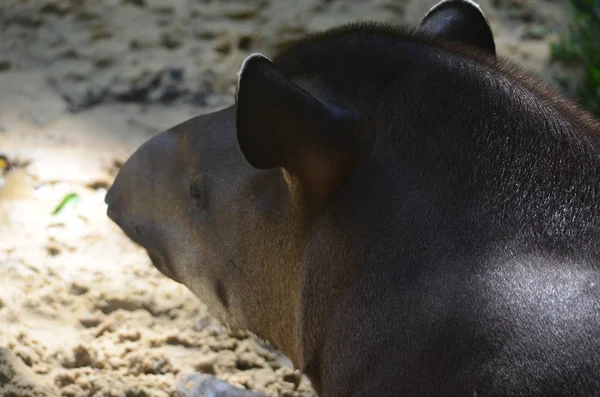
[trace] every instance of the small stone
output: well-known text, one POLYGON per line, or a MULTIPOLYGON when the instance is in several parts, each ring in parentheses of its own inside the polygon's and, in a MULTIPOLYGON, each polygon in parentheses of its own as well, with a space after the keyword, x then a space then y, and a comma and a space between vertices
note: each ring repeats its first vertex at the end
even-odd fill
POLYGON ((70 5, 68 2, 64 2, 57 0, 48 0, 40 7, 39 11, 42 13, 51 14, 59 16, 63 16, 68 13, 70 9, 70 5))
POLYGON ((81 21, 89 21, 97 19, 101 16, 97 13, 88 9, 82 9, 76 14, 76 18, 81 21))
POLYGON ((59 247, 55 246, 48 246, 47 245, 46 250, 49 256, 56 256, 60 254, 61 253, 61 249, 59 247))
POLYGON ((79 58, 79 55, 76 49, 71 48, 67 48, 62 50, 57 53, 57 57, 64 59, 75 59, 79 58))
POLYGON ((225 350, 229 350, 231 351, 236 349, 237 345, 237 341, 233 339, 221 339, 223 340, 218 340, 210 346, 211 350, 217 352, 225 350))
POLYGON ((4 72, 10 70, 12 67, 12 62, 9 60, 0 60, 0 72, 4 72))
POLYGON ((119 341, 123 342, 126 341, 136 341, 140 340, 141 336, 141 334, 138 330, 134 330, 127 329, 119 331, 118 335, 119 341))
POLYGON ((182 45, 182 41, 181 38, 170 32, 165 32, 160 36, 160 41, 161 45, 170 50, 173 50, 178 48, 182 45))
POLYGON ((298 372, 293 372, 284 374, 283 376, 283 380, 290 383, 294 384, 295 389, 296 388, 300 385, 302 378, 301 374, 298 372))
POLYGON ((146 39, 135 38, 130 40, 129 44, 129 48, 132 50, 139 50, 152 47, 153 44, 150 40, 146 39))
POLYGON ((232 48, 231 41, 226 38, 221 38, 217 43, 214 49, 215 51, 221 55, 226 56, 231 52, 232 48))
POLYGON ((167 73, 170 78, 176 81, 180 81, 183 79, 184 73, 184 68, 176 67, 172 67, 167 69, 167 73))
POLYGON ((269 385, 273 384, 277 382, 277 378, 274 372, 269 368, 261 369, 252 371, 251 375, 251 386, 253 389, 260 388, 264 388, 269 385))
POLYGON ((114 64, 114 58, 108 55, 104 56, 102 56, 94 60, 94 64, 97 68, 104 69, 114 64))
POLYGON ((129 372, 134 375, 147 374, 165 374, 173 371, 173 368, 169 361, 165 356, 158 354, 153 354, 149 355, 139 352, 129 355, 128 360, 129 372))
POLYGON ((167 4, 163 5, 156 5, 151 7, 151 10, 157 14, 170 15, 174 13, 174 9, 171 5, 167 4))
POLYGON ((160 90, 160 101, 164 103, 168 103, 182 96, 186 95, 188 91, 185 88, 179 87, 173 84, 163 86, 160 90))
POLYGON ((111 357, 107 359, 108 363, 112 369, 115 369, 127 367, 128 364, 127 363, 124 359, 117 357, 111 357))
POLYGON ((213 376, 196 373, 191 373, 182 378, 177 384, 176 388, 178 396, 185 397, 214 396, 243 397, 265 397, 265 395, 254 391, 241 389, 213 376))
POLYGON ((35 28, 41 25, 43 21, 40 15, 24 14, 18 14, 12 17, 12 23, 26 27, 33 27, 35 28))
POLYGON ((265 368, 267 365, 265 360, 257 355, 256 353, 252 352, 245 352, 240 354, 239 354, 236 366, 239 370, 243 371, 251 369, 260 368, 265 368))
POLYGON ((545 27, 541 25, 533 25, 530 27, 524 32, 523 33, 521 37, 525 40, 541 40, 546 36, 547 32, 545 27))
POLYGON ((131 4, 138 7, 144 7, 146 4, 145 0, 123 0, 123 3, 126 4, 131 4))
POLYGON ((82 295, 88 292, 89 291, 89 287, 80 283, 76 281, 70 284, 69 293, 77 296, 82 295))
POLYGON ((206 93, 202 91, 198 91, 193 94, 189 99, 189 100, 192 105, 204 107, 207 106, 207 95, 206 93))
POLYGON ((210 107, 213 107, 219 105, 223 102, 223 98, 221 96, 217 95, 211 95, 206 98, 206 105, 210 107))
POLYGON ((104 40, 109 39, 112 37, 112 33, 105 28, 103 27, 99 27, 94 29, 91 33, 90 40, 93 41, 104 40))
POLYGON ((72 112, 77 112, 91 107, 98 104, 104 100, 106 93, 106 89, 99 87, 94 87, 86 89, 83 93, 79 92, 71 92, 65 91, 63 87, 59 87, 59 91, 60 91, 64 99, 68 102, 69 106, 69 110, 72 112))
POLYGON ((195 370, 203 373, 212 375, 216 375, 215 367, 218 357, 218 353, 209 352, 202 357, 195 365, 195 370))
POLYGON ((258 10, 256 7, 250 6, 245 6, 240 8, 228 10, 225 14, 229 18, 236 21, 247 20, 252 18, 257 15, 258 10))
POLYGON ((228 369, 232 369, 236 368, 237 360, 237 355, 233 352, 229 350, 223 350, 218 353, 218 356, 216 364, 218 367, 228 369))
POLYGON ((198 39, 201 40, 211 40, 216 38, 217 36, 216 32, 212 31, 213 30, 208 30, 204 27, 200 28, 198 28, 193 31, 193 36, 198 39))
POLYGON ((239 50, 246 52, 250 50, 253 44, 253 38, 250 36, 243 36, 238 39, 238 41, 237 46, 239 50))
POLYGON ((48 364, 44 363, 37 363, 32 368, 35 373, 44 375, 49 373, 50 372, 52 368, 48 364))
POLYGON ((71 372, 62 372, 64 373, 59 373, 54 379, 54 384, 60 388, 63 388, 69 385, 73 385, 76 381, 75 374, 71 372))
POLYGON ((77 345, 73 350, 73 363, 72 361, 73 368, 78 368, 86 366, 91 366, 92 362, 91 354, 87 348, 83 345, 77 345))
POLYGON ((86 328, 92 328, 97 326, 102 322, 102 318, 99 316, 95 314, 90 314, 92 315, 83 316, 79 318, 79 321, 82 326, 86 328))

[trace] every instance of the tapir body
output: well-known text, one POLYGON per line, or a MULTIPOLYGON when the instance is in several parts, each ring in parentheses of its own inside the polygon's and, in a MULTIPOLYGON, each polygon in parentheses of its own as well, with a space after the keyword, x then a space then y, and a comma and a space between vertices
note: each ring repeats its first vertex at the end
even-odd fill
POLYGON ((188 121, 149 140, 125 163, 108 195, 109 213, 131 239, 145 247, 155 265, 168 276, 188 286, 225 324, 254 332, 279 348, 310 378, 320 396, 600 396, 600 127, 587 113, 517 68, 495 57, 494 41, 484 16, 471 1, 444 1, 430 12, 416 31, 370 24, 355 24, 306 37, 270 60, 260 55, 249 56, 240 70, 235 106, 188 121))

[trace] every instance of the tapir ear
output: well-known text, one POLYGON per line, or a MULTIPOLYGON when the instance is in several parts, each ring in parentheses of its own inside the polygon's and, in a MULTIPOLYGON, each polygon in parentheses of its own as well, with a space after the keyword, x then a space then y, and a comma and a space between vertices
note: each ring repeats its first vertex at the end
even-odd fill
POLYGON ((480 7, 473 0, 442 0, 427 13, 419 26, 419 30, 434 35, 477 48, 495 56, 496 52, 493 34, 486 18, 480 7))
POLYGON ((323 198, 329 194, 345 180, 352 171, 358 156, 358 125, 355 115, 344 107, 317 99, 285 77, 270 60, 259 54, 253 54, 245 60, 240 71, 236 95, 236 130, 239 147, 248 162, 255 168, 264 169, 282 167, 299 180, 311 196, 323 198))

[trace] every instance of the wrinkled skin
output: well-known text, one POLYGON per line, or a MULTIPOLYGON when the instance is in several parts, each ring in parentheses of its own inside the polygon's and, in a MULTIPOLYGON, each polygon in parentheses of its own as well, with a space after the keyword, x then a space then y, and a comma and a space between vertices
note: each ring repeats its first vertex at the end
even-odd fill
POLYGON ((250 56, 241 67, 235 106, 185 122, 147 141, 124 165, 107 195, 108 214, 132 240, 146 248, 155 266, 166 275, 186 285, 226 324, 256 333, 274 344, 308 375, 320 396, 428 396, 449 395, 508 396, 595 395, 600 392, 600 326, 597 315, 600 311, 600 127, 590 116, 517 70, 497 61, 489 25, 471 1, 444 1, 424 18, 419 34, 368 25, 351 26, 307 38, 271 60, 259 55, 250 56))

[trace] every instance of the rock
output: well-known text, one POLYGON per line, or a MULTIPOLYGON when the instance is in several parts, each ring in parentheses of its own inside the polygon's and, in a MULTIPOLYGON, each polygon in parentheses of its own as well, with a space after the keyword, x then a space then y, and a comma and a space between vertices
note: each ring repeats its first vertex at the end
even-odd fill
POLYGON ((143 352, 134 352, 127 356, 129 369, 129 373, 133 375, 148 374, 165 374, 173 371, 173 367, 167 358, 163 354, 151 352, 152 353, 141 351, 143 352))
POLYGON ((4 59, 0 60, 0 72, 4 72, 10 70, 12 67, 12 62, 9 60, 4 59))
POLYGON ((175 11, 175 7, 172 0, 147 0, 147 5, 150 11, 159 14, 168 15, 172 15, 175 11))
POLYGON ((80 344, 75 346, 72 351, 68 352, 64 352, 59 355, 59 359, 62 366, 66 368, 78 368, 90 366, 92 365, 92 356, 89 350, 85 345, 80 344))
POLYGON ((214 48, 214 50, 222 56, 226 56, 230 54, 232 49, 232 44, 228 37, 224 36, 223 36, 221 37, 220 37, 214 48))
POLYGON ((250 377, 251 377, 249 382, 247 382, 249 387, 253 389, 263 389, 277 382, 277 378, 275 373, 269 368, 262 369, 258 369, 250 371, 250 377))
POLYGON ((0 395, 5 396, 34 397, 48 397, 58 395, 57 390, 50 386, 33 382, 37 378, 31 369, 24 365, 22 361, 15 357, 8 349, 0 348, 0 395))
POLYGON ((167 69, 167 73, 170 78, 175 81, 180 81, 183 79, 184 73, 184 68, 176 67, 171 67, 167 69))
POLYGON ((134 38, 130 40, 129 44, 129 48, 132 50, 139 50, 151 48, 157 43, 155 41, 149 38, 134 38))
POLYGON ((236 365, 237 368, 242 371, 259 368, 265 368, 268 366, 265 359, 261 357, 259 357, 256 353, 252 352, 245 352, 239 354, 236 365))
POLYGON ((102 16, 96 12, 86 8, 79 10, 75 16, 78 20, 83 21, 89 21, 98 19, 102 16))
POLYGON ((300 372, 287 368, 282 368, 278 370, 279 371, 277 372, 282 374, 283 381, 291 383, 294 385, 294 388, 298 388, 302 380, 302 376, 300 372))
POLYGON ((206 374, 216 375, 215 365, 217 364, 218 354, 213 352, 208 352, 207 354, 203 355, 203 357, 199 359, 195 366, 196 370, 206 374))
POLYGON ((43 20, 41 15, 24 14, 17 14, 12 16, 11 23, 25 27, 29 27, 36 28, 42 25, 43 20))
POLYGON ((71 96, 66 98, 69 105, 69 110, 72 112, 77 112, 91 107, 102 102, 106 94, 106 90, 101 87, 93 87, 85 90, 85 92, 79 95, 71 96))
POLYGON ((70 2, 67 2, 59 0, 47 0, 39 7, 39 12, 46 14, 51 14, 59 16, 63 16, 67 14, 70 10, 70 2))
POLYGON ((160 37, 160 41, 161 45, 167 49, 172 50, 179 48, 183 43, 181 36, 173 32, 163 32, 160 37))
POLYGON ((527 30, 525 30, 521 36, 522 39, 527 40, 540 40, 544 39, 547 34, 547 31, 545 27, 541 25, 535 24, 530 26, 527 30))
POLYGON ((202 107, 206 107, 208 103, 207 100, 207 93, 202 91, 198 91, 198 92, 193 93, 189 100, 192 105, 194 105, 202 107))
POLYGON ((250 51, 254 41, 254 38, 251 36, 242 36, 238 38, 237 47, 240 51, 246 52, 250 51))
POLYGON ((105 69, 109 67, 114 64, 114 59, 112 56, 108 55, 98 56, 94 61, 94 65, 98 68, 101 69, 105 69))
POLYGON ((112 38, 112 34, 106 27, 102 26, 96 26, 92 31, 90 37, 90 39, 93 43, 93 41, 106 40, 112 38))
POLYGON ((79 58, 79 54, 77 50, 73 48, 64 48, 66 49, 61 49, 57 54, 58 59, 59 58, 66 59, 75 59, 79 58))
POLYGON ((224 370, 230 371, 236 368, 238 358, 236 354, 230 350, 222 350, 217 353, 217 357, 216 366, 217 372, 224 370))
POLYGON ((177 392, 180 397, 260 397, 265 397, 264 394, 252 391, 240 389, 228 383, 210 375, 196 373, 192 373, 183 377, 177 384, 176 388, 177 392))
POLYGON ((149 99, 152 102, 161 102, 166 103, 171 102, 181 96, 186 94, 187 90, 180 88, 173 84, 163 85, 163 86, 159 87, 150 94, 149 99))
POLYGON ((210 349, 216 352, 225 351, 232 351, 236 349, 237 348, 237 344, 238 342, 236 340, 227 338, 228 339, 220 339, 211 344, 210 349))
POLYGON ((146 4, 145 0, 123 0, 124 5, 125 4, 129 4, 140 7, 144 7, 146 4))
POLYGON ((69 288, 69 293, 73 295, 79 296, 85 294, 89 291, 89 287, 88 286, 83 284, 76 281, 72 282, 69 288))
POLYGON ((121 94, 117 94, 116 98, 126 102, 136 102, 145 100, 149 92, 160 84, 160 81, 163 71, 159 70, 160 71, 153 71, 149 72, 145 71, 139 77, 135 78, 129 86, 129 90, 121 94))
POLYGON ((258 7, 250 5, 245 6, 243 5, 238 7, 229 9, 225 11, 225 15, 232 20, 239 21, 251 19, 255 17, 259 11, 260 11, 258 7))
POLYGON ((96 327, 101 324, 104 319, 104 315, 100 312, 93 312, 95 313, 84 315, 83 314, 80 318, 79 316, 79 321, 82 326, 86 328, 92 328, 96 327))

